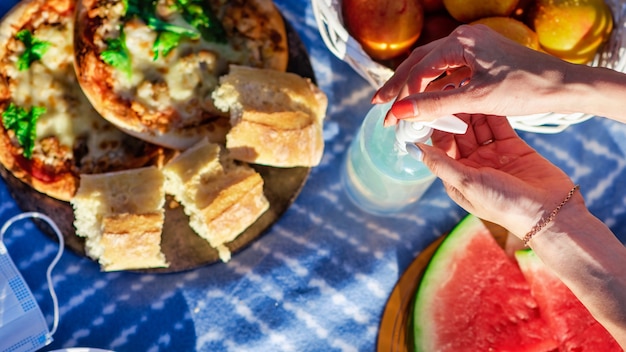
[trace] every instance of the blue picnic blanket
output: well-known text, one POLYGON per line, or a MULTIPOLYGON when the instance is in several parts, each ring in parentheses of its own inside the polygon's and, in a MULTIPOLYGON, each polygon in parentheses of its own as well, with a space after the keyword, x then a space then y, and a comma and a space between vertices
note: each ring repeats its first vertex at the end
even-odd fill
MULTIPOLYGON (((329 105, 324 129, 325 151, 321 164, 313 169, 299 196, 282 217, 249 246, 234 255, 230 262, 212 264, 179 273, 145 274, 130 272, 101 273, 98 263, 67 250, 52 275, 60 302, 60 326, 47 350, 83 346, 123 351, 373 351, 376 347, 381 316, 388 298, 398 279, 413 260, 424 248, 452 228, 467 214, 446 196, 440 180, 436 180, 421 200, 406 211, 389 217, 380 217, 363 212, 346 198, 340 176, 345 153, 370 105, 374 89, 345 63, 332 55, 324 45, 317 28, 310 3, 303 0, 276 0, 277 5, 306 45, 319 87, 328 95, 329 105)), ((578 183, 591 211, 611 228, 623 241, 626 237, 626 192, 623 186, 626 179, 626 126, 600 117, 595 117, 557 134, 520 133, 526 141, 563 169, 578 183)), ((4 237, 9 252, 32 289, 48 321, 52 323, 52 305, 45 279, 45 270, 57 251, 57 243, 38 229, 31 221, 22 221, 4 237)), ((0 224, 21 211, 11 197, 4 182, 0 179, 0 224)), ((0 14, 5 13, 17 1, 1 0, 0 14)))

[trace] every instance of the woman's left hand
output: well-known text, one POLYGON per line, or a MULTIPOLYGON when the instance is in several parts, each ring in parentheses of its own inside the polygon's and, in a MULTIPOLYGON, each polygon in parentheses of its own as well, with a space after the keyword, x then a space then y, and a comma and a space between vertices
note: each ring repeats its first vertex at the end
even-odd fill
MULTIPOLYGON (((507 119, 499 116, 476 114, 459 114, 458 116, 468 124, 468 131, 463 135, 435 131, 432 136, 433 146, 419 145, 424 154, 424 161, 434 174, 441 178, 450 197, 467 211, 481 218, 501 225, 517 236, 521 238, 542 218, 546 216, 558 205, 573 186, 573 182, 564 172, 544 158, 521 139, 510 125, 507 119)), ((584 208, 583 199, 578 194, 577 199, 584 208)))

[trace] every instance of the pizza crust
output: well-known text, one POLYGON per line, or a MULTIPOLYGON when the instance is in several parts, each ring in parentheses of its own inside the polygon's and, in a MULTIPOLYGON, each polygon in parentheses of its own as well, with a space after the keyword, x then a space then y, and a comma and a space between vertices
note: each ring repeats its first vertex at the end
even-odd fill
POLYGON ((98 7, 99 2, 92 0, 82 0, 79 4, 76 15, 75 39, 76 67, 80 84, 91 102, 101 115, 129 134, 147 141, 170 148, 182 150, 186 149, 204 137, 215 143, 224 143, 226 133, 230 130, 229 117, 214 107, 211 96, 219 77, 227 72, 228 64, 232 62, 284 71, 287 65, 288 57, 286 29, 282 17, 271 0, 253 0, 224 2, 212 1, 219 9, 216 14, 222 17, 231 45, 227 46, 201 41, 185 41, 165 57, 161 56, 153 61, 154 54, 151 49, 155 34, 138 19, 122 23, 116 1, 109 1, 107 8, 98 7), (127 46, 133 61, 133 68, 130 78, 103 61, 100 57, 107 39, 119 37, 120 27, 125 34, 127 46), (189 82, 196 82, 195 86, 188 86, 189 82))
POLYGON ((15 177, 40 192, 60 200, 68 201, 72 197, 76 190, 79 182, 79 177, 70 172, 60 172, 51 170, 47 172, 42 165, 33 165, 33 163, 20 155, 16 155, 18 151, 2 127, 0 127, 1 132, 0 135, 0 164, 15 177))

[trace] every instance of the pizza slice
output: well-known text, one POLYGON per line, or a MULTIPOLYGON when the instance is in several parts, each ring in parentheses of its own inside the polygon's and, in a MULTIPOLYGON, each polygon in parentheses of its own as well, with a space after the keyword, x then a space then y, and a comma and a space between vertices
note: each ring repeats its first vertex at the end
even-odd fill
POLYGON ((223 143, 230 128, 228 115, 215 108, 211 95, 218 83, 219 77, 228 72, 229 63, 286 71, 288 56, 286 29, 281 15, 271 0, 80 0, 76 18, 75 42, 76 66, 80 83, 89 99, 102 116, 127 132, 150 142, 175 149, 186 149, 206 136, 214 143, 223 143))
POLYGON ((91 174, 121 170, 159 163, 165 152, 162 148, 127 135, 99 115, 84 95, 77 81, 74 69, 73 40, 75 0, 27 0, 19 3, 1 20, 0 29, 0 164, 16 177, 40 192, 61 200, 69 201, 76 191, 80 174, 91 174))

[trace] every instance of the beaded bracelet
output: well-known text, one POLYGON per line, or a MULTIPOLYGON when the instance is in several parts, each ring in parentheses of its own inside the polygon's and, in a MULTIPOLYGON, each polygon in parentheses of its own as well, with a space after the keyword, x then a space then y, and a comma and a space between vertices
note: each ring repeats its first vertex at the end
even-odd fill
POLYGON ((573 195, 580 187, 579 185, 575 185, 569 192, 565 199, 551 212, 549 216, 540 220, 523 238, 524 245, 527 246, 532 237, 537 233, 544 227, 554 219, 562 207, 571 199, 573 195))

